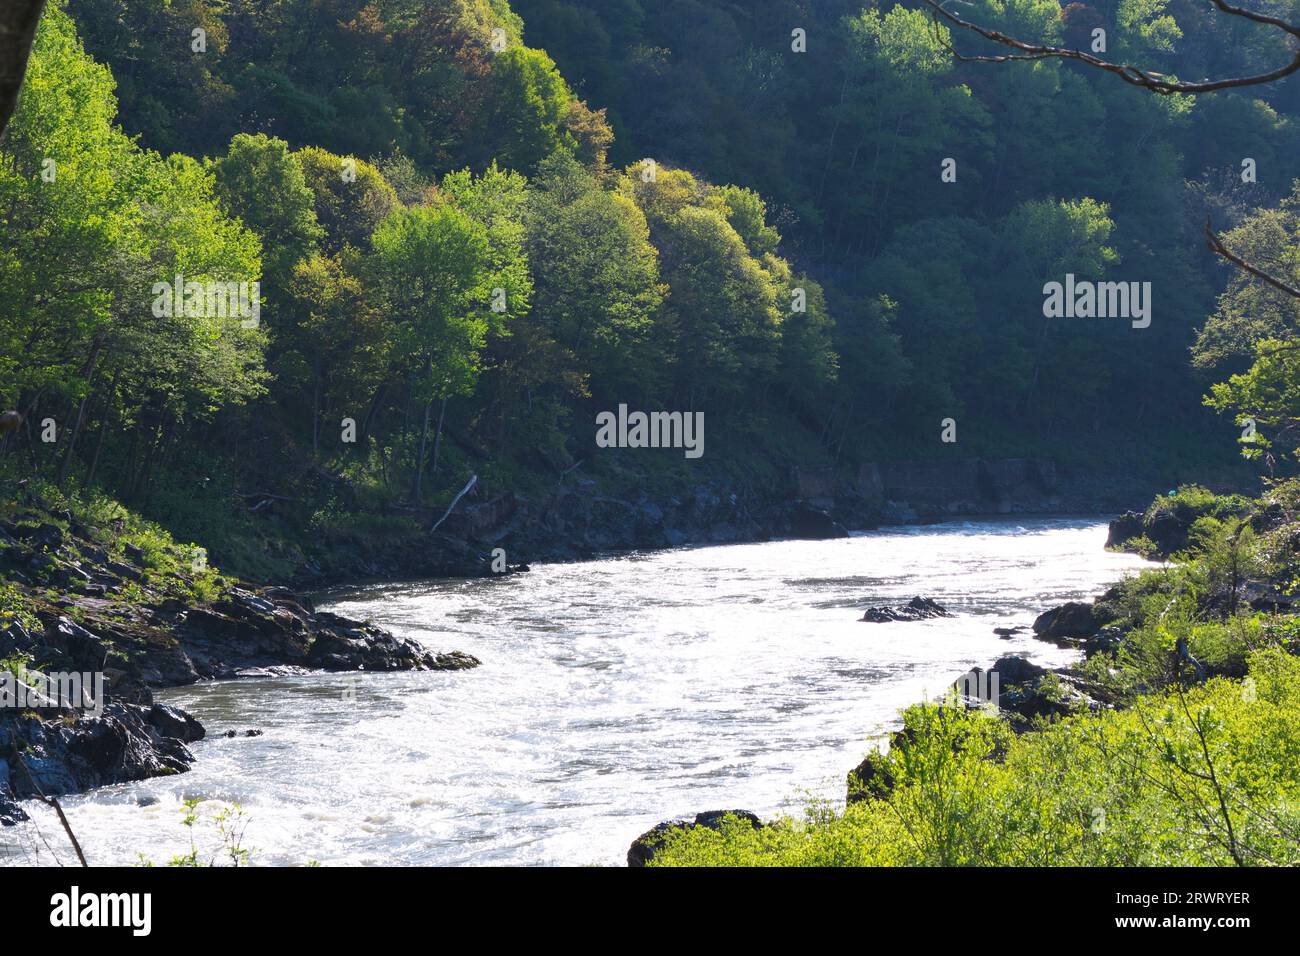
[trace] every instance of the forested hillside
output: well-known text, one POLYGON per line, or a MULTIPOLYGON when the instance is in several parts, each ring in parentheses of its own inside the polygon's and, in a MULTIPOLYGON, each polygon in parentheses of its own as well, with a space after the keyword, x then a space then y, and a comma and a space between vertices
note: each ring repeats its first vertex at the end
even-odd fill
MULTIPOLYGON (((248 575, 280 574, 302 558, 277 543, 428 526, 473 473, 478 497, 548 490, 577 473, 614 493, 629 486, 673 497, 712 475, 779 484, 792 464, 845 468, 877 459, 1048 455, 1072 468, 1167 484, 1203 472, 1243 477, 1233 416, 1295 386, 1286 356, 1201 400, 1213 383, 1245 371, 1259 342, 1294 335, 1298 301, 1249 281, 1204 250, 1206 218, 1253 259, 1296 273, 1300 85, 1294 80, 1202 97, 1156 96, 1056 60, 995 66, 953 60, 950 32, 922 9, 852 2, 564 0, 65 0, 47 8, 16 115, 0 139, 0 402, 25 416, 4 447, 5 470, 124 500, 248 575), (705 414, 709 451, 696 463, 675 452, 596 456, 594 416, 621 406, 705 414), (1150 284, 1151 322, 1044 317, 1043 286, 1064 276, 1150 284), (214 315, 201 291, 210 283, 244 282, 250 308, 214 315), (943 420, 955 421, 956 442, 941 441, 943 420)), ((981 2, 981 23, 1079 44, 1101 23, 1115 57, 1154 62, 1171 73, 1250 72, 1286 52, 1279 34, 1211 14, 1187 0, 981 2)), ((1286 436, 1281 412, 1258 441, 1286 436)))

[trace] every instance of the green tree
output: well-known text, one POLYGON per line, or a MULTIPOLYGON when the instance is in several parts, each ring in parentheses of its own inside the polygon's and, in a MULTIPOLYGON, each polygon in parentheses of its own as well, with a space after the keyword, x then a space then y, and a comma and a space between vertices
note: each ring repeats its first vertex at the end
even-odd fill
POLYGON ((220 197, 228 210, 261 238, 264 250, 264 266, 266 279, 276 292, 286 288, 294 265, 314 253, 324 233, 317 221, 314 208, 315 196, 307 184, 301 162, 284 141, 261 134, 252 135, 241 133, 234 137, 225 156, 211 162, 220 197))
POLYGON ((394 354, 407 357, 405 372, 412 392, 423 411, 411 498, 418 504, 422 499, 426 451, 432 405, 437 401, 471 392, 481 369, 481 357, 489 329, 495 322, 490 306, 493 285, 492 256, 487 229, 450 202, 396 211, 380 224, 373 237, 373 267, 387 310, 398 324, 394 334, 394 354))
POLYGON ((301 167, 305 182, 314 197, 313 205, 316 222, 323 231, 321 246, 329 254, 339 253, 346 244, 362 250, 366 248, 375 229, 399 204, 397 193, 373 164, 355 158, 339 156, 317 147, 308 147, 293 153, 301 167))
POLYGON ((536 308, 538 318, 560 346, 573 354, 582 375, 589 376, 596 393, 603 396, 628 395, 629 391, 652 392, 662 357, 654 354, 653 326, 664 292, 658 276, 658 253, 651 244, 646 217, 629 197, 608 191, 573 159, 561 152, 544 164, 530 208, 528 248, 537 287, 536 308))

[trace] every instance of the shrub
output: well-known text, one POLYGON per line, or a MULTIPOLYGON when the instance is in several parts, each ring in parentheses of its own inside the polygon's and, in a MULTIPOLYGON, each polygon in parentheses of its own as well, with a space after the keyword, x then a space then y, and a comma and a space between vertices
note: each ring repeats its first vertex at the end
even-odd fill
MULTIPOLYGON (((885 797, 853 803, 844 812, 811 803, 801 819, 785 817, 760 830, 735 824, 716 832, 696 828, 672 835, 651 865, 1293 865, 1300 860, 1295 834, 1300 831, 1300 660, 1273 646, 1247 653, 1249 675, 1245 681, 1217 677, 1191 690, 1176 688, 1140 698, 1130 709, 1070 716, 1029 734, 1011 735, 1003 719, 929 704, 905 714, 906 743, 889 756, 896 783, 885 797)), ((1203 640, 1207 648, 1226 637, 1224 626, 1203 640)))

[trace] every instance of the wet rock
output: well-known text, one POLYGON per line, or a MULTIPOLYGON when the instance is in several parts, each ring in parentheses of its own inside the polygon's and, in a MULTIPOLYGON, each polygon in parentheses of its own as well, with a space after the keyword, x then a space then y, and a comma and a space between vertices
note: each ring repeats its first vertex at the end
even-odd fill
POLYGON ((10 783, 10 774, 8 763, 0 758, 0 827, 15 825, 28 819, 27 815, 20 805, 16 802, 10 783))
POLYGON ((1160 496, 1146 513, 1126 512, 1111 522, 1108 534, 1107 547, 1131 550, 1128 546, 1133 539, 1144 538, 1151 544, 1149 556, 1164 559, 1189 547, 1191 529, 1199 518, 1209 515, 1220 517, 1229 515, 1242 516, 1248 513, 1251 506, 1245 502, 1236 502, 1222 498, 1207 495, 1198 504, 1160 496))
POLYGON ((674 832, 701 827, 721 832, 725 820, 729 817, 748 823, 754 829, 761 829, 765 825, 755 814, 747 810, 718 810, 699 813, 692 821, 682 820, 660 823, 636 839, 628 850, 627 863, 629 867, 645 867, 663 847, 668 835, 674 832))
POLYGON ((865 622, 882 623, 900 621, 911 621, 954 616, 932 599, 915 596, 904 606, 876 606, 868 608, 860 620, 865 622))
POLYGON ((1265 581, 1248 580, 1241 585, 1238 595, 1238 605, 1250 605, 1253 610, 1274 613, 1293 613, 1298 602, 1296 595, 1283 590, 1273 583, 1265 581))
POLYGON ((1122 643, 1124 635, 1123 631, 1116 627, 1104 627, 1085 641, 1083 647, 1085 658, 1090 658, 1099 653, 1113 656, 1117 653, 1122 643))
POLYGON ((65 615, 42 611, 38 615, 43 625, 43 640, 33 650, 38 662, 44 669, 80 672, 96 672, 103 668, 107 654, 106 644, 101 638, 65 615))
MULTIPOLYGON (((1019 656, 1009 655, 997 660, 983 679, 993 697, 993 674, 997 679, 996 695, 993 699, 1001 710, 1013 715, 1012 728, 1018 730, 1026 729, 1033 718, 1066 716, 1084 710, 1096 709, 1100 705, 1081 689, 1080 682, 1074 675, 1065 670, 1050 671, 1019 656)), ((975 667, 970 674, 982 676, 985 672, 975 667)))
POLYGON ((26 541, 29 545, 50 550, 55 550, 62 546, 64 539, 64 532, 56 525, 45 521, 34 527, 26 526, 20 526, 14 529, 14 537, 26 541))
POLYGON ((823 540, 849 537, 849 532, 825 511, 801 504, 797 506, 791 518, 791 533, 793 537, 811 540, 823 540))
POLYGON ((1094 604, 1079 602, 1068 602, 1038 616, 1032 625, 1034 633, 1041 638, 1047 639, 1068 638, 1086 638, 1096 634, 1101 627, 1114 619, 1113 612, 1108 609, 1094 604))
POLYGON ((205 730, 199 721, 183 710, 164 704, 153 704, 148 712, 147 719, 149 724, 163 736, 177 739, 187 743, 203 739, 205 735, 205 730))
POLYGON ((1036 681, 1043 676, 1049 673, 1047 669, 1017 655, 1009 655, 998 659, 989 670, 998 675, 1001 686, 1023 684, 1036 681))
POLYGON ((240 588, 231 588, 225 593, 228 599, 241 607, 263 615, 275 613, 276 605, 273 601, 240 588))
POLYGON ((116 561, 111 561, 104 565, 104 570, 115 577, 119 580, 125 579, 139 583, 143 581, 143 575, 139 569, 129 564, 116 561))
POLYGON ((11 620, 0 631, 0 658, 20 651, 33 659, 33 670, 102 674, 106 698, 93 713, 51 699, 22 708, 0 708, 0 822, 13 823, 24 817, 19 802, 39 790, 56 795, 184 771, 194 759, 186 745, 204 738, 203 726, 183 710, 153 701, 152 687, 187 685, 204 678, 301 673, 310 668, 338 670, 463 669, 478 666, 479 660, 463 652, 436 653, 411 640, 339 615, 318 613, 308 599, 286 588, 229 587, 211 603, 198 603, 187 597, 189 581, 184 573, 147 577, 139 569, 146 555, 128 544, 120 561, 76 530, 66 532, 34 511, 0 523, 0 576, 24 588, 30 579, 59 585, 61 593, 53 597, 42 590, 26 590, 40 627, 11 620), (120 594, 127 581, 139 585, 125 601, 120 594))
MULTIPOLYGON (((106 705, 100 716, 79 715, 74 721, 66 718, 48 719, 28 713, 0 716, 0 758, 13 800, 29 799, 40 793, 56 796, 102 786, 188 771, 194 758, 181 738, 154 726, 151 708, 114 702, 106 705)), ((186 715, 187 720, 176 718, 190 736, 201 731, 201 726, 186 715)))
MULTIPOLYGON (((892 772, 888 769, 888 758, 884 753, 872 752, 867 755, 861 763, 848 773, 846 801, 848 804, 871 799, 886 799, 892 790, 895 782, 892 772)), ((902 730, 893 735, 891 748, 902 746, 908 738, 902 730)))
POLYGON ((1143 530, 1144 514, 1140 512, 1127 511, 1109 523, 1106 548, 1121 548, 1132 539, 1142 536, 1143 530))
POLYGON ((328 670, 369 670, 432 669, 449 670, 471 668, 480 663, 476 658, 458 651, 436 655, 411 639, 397 637, 382 629, 326 612, 315 615, 315 634, 307 658, 308 664, 328 670))

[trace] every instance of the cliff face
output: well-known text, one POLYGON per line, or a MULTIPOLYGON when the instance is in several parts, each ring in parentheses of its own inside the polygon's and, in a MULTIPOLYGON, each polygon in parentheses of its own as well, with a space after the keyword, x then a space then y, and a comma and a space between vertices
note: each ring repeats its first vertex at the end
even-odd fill
POLYGON ((1062 501, 1055 463, 1045 459, 959 459, 944 461, 903 461, 863 466, 862 472, 878 472, 878 478, 859 479, 859 485, 880 485, 885 514, 911 511, 917 515, 1047 513, 1061 511, 1062 501))
POLYGON ((1069 506, 1063 496, 1054 461, 1046 459, 984 459, 979 458, 871 463, 862 465, 852 482, 830 469, 798 470, 794 478, 800 496, 814 506, 835 512, 847 508, 864 506, 877 512, 885 522, 943 516, 1022 513, 1035 514, 1056 513, 1069 506))

